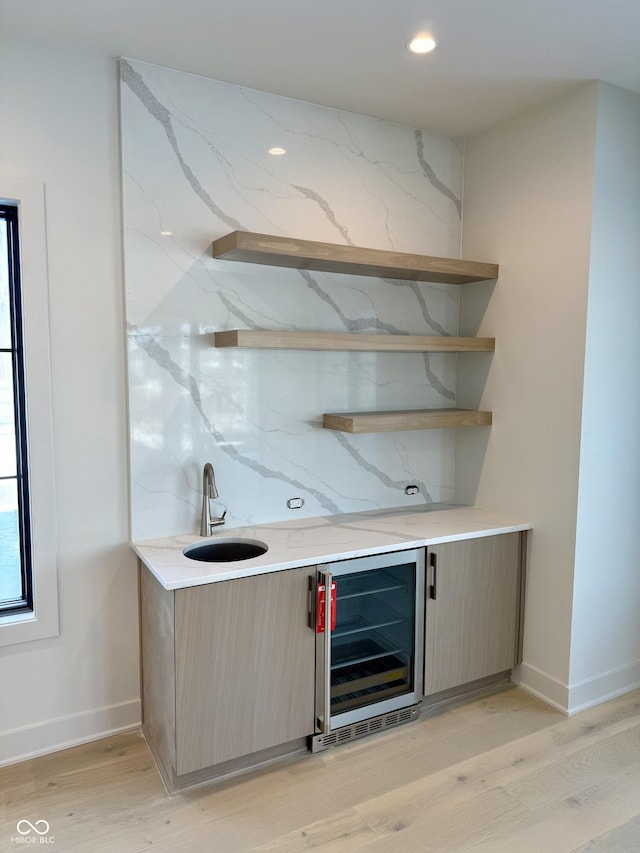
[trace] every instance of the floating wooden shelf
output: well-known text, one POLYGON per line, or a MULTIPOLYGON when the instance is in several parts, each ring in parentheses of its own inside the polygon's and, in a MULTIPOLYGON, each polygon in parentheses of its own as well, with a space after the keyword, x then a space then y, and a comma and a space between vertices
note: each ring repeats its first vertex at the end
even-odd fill
POLYGON ((492 412, 448 408, 440 409, 378 412, 342 413, 328 413, 323 415, 323 427, 353 434, 394 431, 451 428, 492 425, 492 412))
POLYGON ((283 332, 264 330, 228 330, 215 333, 215 347, 309 350, 336 350, 370 352, 493 352, 495 348, 495 338, 486 338, 437 336, 420 336, 381 334, 337 333, 315 332, 283 332))
POLYGON ((213 254, 214 258, 293 268, 345 273, 405 280, 458 284, 496 279, 498 275, 498 264, 435 257, 304 240, 239 231, 234 231, 213 242, 213 254))

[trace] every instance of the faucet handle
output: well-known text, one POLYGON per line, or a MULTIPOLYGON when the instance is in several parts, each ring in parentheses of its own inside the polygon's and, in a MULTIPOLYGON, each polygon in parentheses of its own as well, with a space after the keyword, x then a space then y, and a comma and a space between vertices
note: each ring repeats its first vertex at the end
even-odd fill
POLYGON ((222 516, 218 517, 210 517, 209 523, 211 527, 225 525, 225 519, 227 512, 226 508, 223 512, 222 516))

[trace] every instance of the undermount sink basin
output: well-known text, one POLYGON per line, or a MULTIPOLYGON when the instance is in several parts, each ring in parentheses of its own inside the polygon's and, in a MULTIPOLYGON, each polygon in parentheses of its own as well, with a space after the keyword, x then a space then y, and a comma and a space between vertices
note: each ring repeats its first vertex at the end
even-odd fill
POLYGON ((190 559, 205 562, 231 562, 249 559, 264 554, 269 548, 263 541, 245 538, 221 538, 219 539, 212 539, 192 544, 183 549, 183 554, 190 559))

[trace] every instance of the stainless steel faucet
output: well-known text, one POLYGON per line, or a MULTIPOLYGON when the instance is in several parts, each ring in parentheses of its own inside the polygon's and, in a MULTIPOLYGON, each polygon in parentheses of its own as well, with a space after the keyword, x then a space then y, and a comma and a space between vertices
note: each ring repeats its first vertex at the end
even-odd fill
POLYGON ((210 500, 218 498, 218 493, 215 482, 214 470, 211 463, 207 462, 204 466, 203 473, 203 496, 200 535, 204 537, 211 535, 214 527, 225 524, 226 508, 221 517, 211 517, 211 511, 210 500))

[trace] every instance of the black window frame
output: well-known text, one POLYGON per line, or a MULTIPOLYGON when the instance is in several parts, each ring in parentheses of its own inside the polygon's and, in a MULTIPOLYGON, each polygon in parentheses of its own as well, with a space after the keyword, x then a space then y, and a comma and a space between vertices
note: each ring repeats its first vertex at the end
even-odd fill
POLYGON ((7 231, 9 302, 11 337, 11 349, 0 348, 1 353, 11 352, 13 384, 14 418, 16 445, 16 476, 0 476, 2 481, 15 479, 17 488, 19 543, 22 595, 16 600, 0 600, 0 617, 33 611, 33 581, 29 491, 25 370, 22 301, 20 266, 20 251, 18 206, 0 203, 0 218, 6 222, 7 231))

